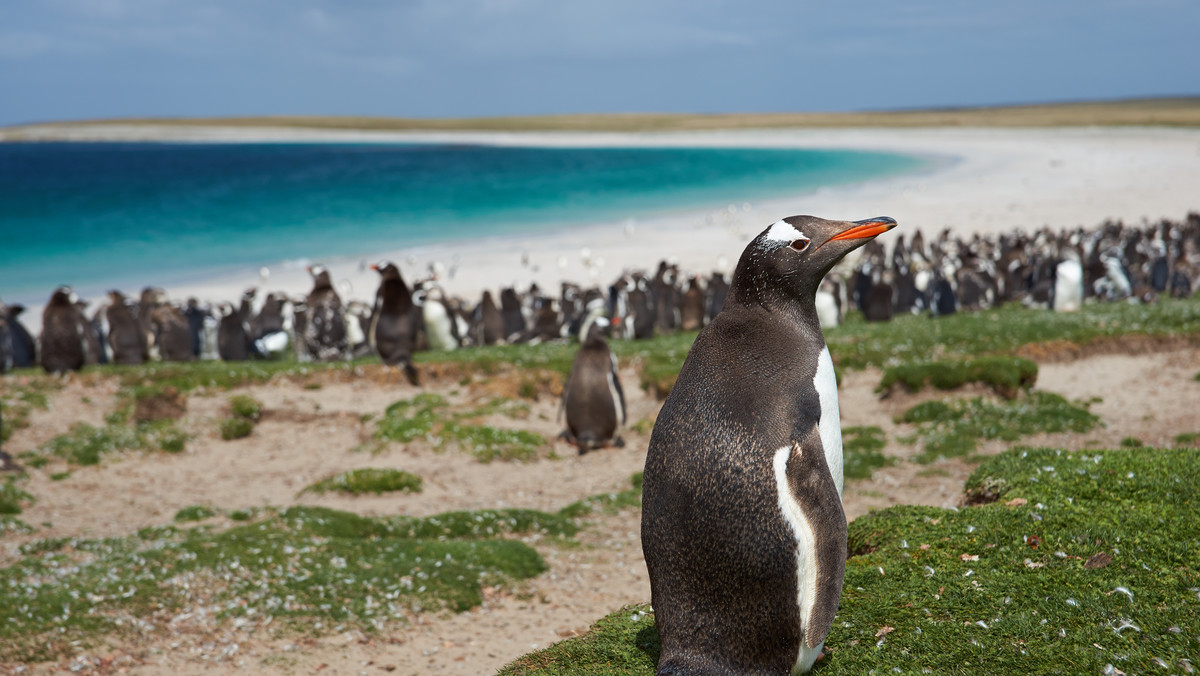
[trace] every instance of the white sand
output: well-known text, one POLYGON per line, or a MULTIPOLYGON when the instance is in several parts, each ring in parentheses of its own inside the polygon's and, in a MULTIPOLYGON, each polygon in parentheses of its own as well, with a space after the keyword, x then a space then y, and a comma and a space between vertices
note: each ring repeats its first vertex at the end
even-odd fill
MULTIPOLYGON (((610 282, 624 268, 651 268, 662 258, 675 258, 685 270, 708 272, 722 259, 732 266, 748 239, 778 218, 799 213, 851 220, 882 215, 894 217, 907 232, 919 227, 928 233, 948 226, 958 232, 997 232, 1017 228, 1093 226, 1108 218, 1136 222, 1166 218, 1177 220, 1200 207, 1200 129, 1132 128, 1078 128, 1022 129, 987 128, 768 130, 673 133, 400 133, 282 129, 82 126, 23 128, 21 137, 91 140, 338 142, 354 141, 453 142, 503 145, 829 148, 896 151, 940 159, 930 171, 753 204, 731 205, 725 209, 650 216, 631 212, 626 220, 566 228, 542 235, 518 235, 432 246, 361 252, 358 256, 323 261, 352 299, 371 300, 378 277, 364 265, 386 258, 397 262, 408 280, 425 275, 429 265, 438 260, 455 274, 441 276, 447 290, 475 302, 482 289, 536 283, 555 294, 561 279, 610 282), (590 250, 590 266, 585 263, 580 252, 590 250), (531 266, 521 266, 526 253, 531 266)), ((270 264, 270 280, 262 286, 257 267, 167 289, 172 298, 192 296, 211 301, 236 300, 244 289, 254 285, 302 296, 311 287, 301 265, 270 264)), ((41 307, 31 307, 25 318, 30 330, 38 331, 41 307)))

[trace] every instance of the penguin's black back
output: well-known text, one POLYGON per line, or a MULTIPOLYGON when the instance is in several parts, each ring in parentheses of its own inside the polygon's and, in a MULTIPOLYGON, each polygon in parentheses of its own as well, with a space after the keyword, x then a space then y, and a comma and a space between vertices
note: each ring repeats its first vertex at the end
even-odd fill
POLYGON ((414 345, 414 330, 412 314, 413 304, 410 290, 402 278, 398 275, 382 278, 377 294, 376 315, 373 319, 373 341, 383 363, 393 366, 410 363, 414 345))
POLYGON ((109 328, 108 340, 112 351, 114 364, 138 365, 146 362, 148 349, 146 334, 141 323, 136 319, 128 306, 124 304, 123 299, 118 298, 105 310, 109 328))

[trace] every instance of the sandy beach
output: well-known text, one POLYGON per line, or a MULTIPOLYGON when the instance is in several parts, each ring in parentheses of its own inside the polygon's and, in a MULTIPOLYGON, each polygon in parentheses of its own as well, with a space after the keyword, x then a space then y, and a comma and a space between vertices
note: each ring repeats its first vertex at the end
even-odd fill
MULTIPOLYGON (((21 128, 20 140, 231 142, 414 142, 541 146, 822 148, 893 151, 931 158, 930 168, 922 172, 767 201, 665 214, 629 214, 627 218, 535 234, 409 248, 399 241, 394 249, 320 261, 332 269, 335 279, 351 299, 371 300, 378 278, 366 266, 382 259, 396 261, 408 278, 424 276, 435 261, 444 264, 443 287, 473 302, 484 288, 535 283, 552 290, 563 280, 608 282, 626 268, 651 268, 662 258, 676 259, 686 271, 706 272, 735 261, 747 239, 780 217, 803 213, 850 220, 883 214, 897 219, 905 231, 950 229, 964 234, 1038 228, 1092 227, 1108 218, 1134 222, 1164 218, 1179 219, 1198 207, 1195 187, 1200 184, 1200 129, 1137 127, 1012 129, 1004 128, 890 128, 763 130, 663 133, 614 133, 390 132, 269 128, 76 125, 21 128)), ((166 288, 172 298, 196 297, 206 301, 234 300, 251 285, 303 295, 310 287, 303 261, 271 261, 265 285, 257 266, 166 288)), ((34 333, 40 326, 40 299, 30 297, 24 319, 34 333)), ((0 129, 0 141, 17 138, 0 129)), ((157 279, 145 279, 143 285, 162 285, 157 279)))

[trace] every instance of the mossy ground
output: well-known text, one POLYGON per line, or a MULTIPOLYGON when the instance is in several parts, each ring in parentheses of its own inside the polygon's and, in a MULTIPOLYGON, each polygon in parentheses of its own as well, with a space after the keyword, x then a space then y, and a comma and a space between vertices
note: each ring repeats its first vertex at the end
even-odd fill
MULTIPOLYGON (((856 519, 850 526, 850 550, 841 605, 826 645, 828 654, 815 674, 915 673, 958 674, 1105 673, 1191 673, 1200 650, 1200 552, 1200 465, 1191 449, 1111 450, 1071 454, 1059 450, 1016 448, 984 462, 966 483, 968 494, 989 494, 995 501, 958 510, 926 507, 893 507, 856 519)), ((645 607, 623 609, 601 621, 586 635, 525 656, 506 667, 502 674, 653 674, 658 651, 657 636, 645 607)))
POLYGON ((842 429, 843 443, 843 471, 845 479, 870 479, 875 470, 895 463, 895 458, 885 456, 882 452, 886 444, 886 438, 882 429, 876 426, 853 426, 842 429))
POLYGON ((958 360, 940 360, 929 362, 915 362, 886 367, 878 390, 886 392, 899 383, 910 392, 918 391, 927 385, 943 390, 951 390, 970 383, 978 383, 989 387, 1005 398, 1014 398, 1021 391, 1030 389, 1036 382, 1038 368, 1035 362, 1020 357, 1006 356, 987 356, 975 358, 958 360))
POLYGON ((1011 401, 994 402, 982 397, 926 401, 908 410, 898 421, 917 425, 914 435, 901 440, 910 443, 921 441, 923 451, 913 458, 917 462, 928 463, 945 458, 966 456, 975 451, 980 439, 1016 441, 1025 436, 1042 432, 1087 432, 1100 423, 1099 418, 1088 411, 1088 403, 1074 404, 1057 394, 1033 390, 1011 401))
POLYGON ((130 424, 122 421, 117 417, 100 427, 82 423, 73 424, 68 433, 57 436, 36 450, 20 454, 20 459, 31 467, 42 467, 51 458, 58 458, 74 465, 85 466, 99 464, 106 455, 135 450, 157 450, 170 453, 183 452, 188 436, 170 420, 147 423, 130 424))
POLYGON ((545 438, 538 434, 527 430, 503 428, 482 424, 477 421, 484 416, 500 413, 515 417, 528 413, 528 408, 522 404, 498 399, 465 411, 451 412, 445 398, 435 394, 423 393, 409 400, 400 400, 390 405, 376 424, 375 438, 406 443, 422 437, 436 449, 441 449, 449 441, 485 464, 494 460, 517 461, 529 461, 537 459, 540 450, 547 445, 545 438))
POLYGON ((398 491, 414 493, 422 491, 422 481, 420 477, 412 473, 391 468, 361 468, 340 473, 314 483, 303 489, 301 493, 323 494, 329 492, 337 492, 349 495, 378 494, 398 491))
POLYGON ((219 518, 207 525, 191 527, 163 526, 144 528, 134 536, 93 539, 52 538, 32 541, 20 547, 21 560, 0 571, 0 585, 10 603, 0 604, 0 662, 44 661, 75 652, 108 636, 115 640, 158 633, 174 618, 186 613, 207 613, 221 622, 249 623, 284 631, 315 633, 356 629, 370 633, 409 619, 414 612, 443 610, 462 611, 482 603, 484 586, 512 586, 547 569, 543 558, 522 539, 557 539, 565 543, 582 528, 579 519, 597 510, 640 504, 640 477, 634 476, 635 488, 582 501, 555 513, 524 509, 457 511, 426 517, 401 516, 373 518, 323 507, 241 510, 227 513, 199 504, 178 511, 176 524, 219 518))

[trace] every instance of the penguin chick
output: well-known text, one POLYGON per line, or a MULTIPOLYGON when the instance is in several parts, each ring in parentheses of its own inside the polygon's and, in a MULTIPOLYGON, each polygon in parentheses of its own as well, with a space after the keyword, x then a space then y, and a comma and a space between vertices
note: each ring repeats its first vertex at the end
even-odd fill
POLYGON ((845 570, 847 531, 841 496, 843 481, 840 423, 833 365, 818 323, 814 296, 823 277, 843 256, 897 225, 890 217, 848 222, 795 215, 771 225, 748 244, 736 268, 724 308, 697 337, 654 426, 644 470, 642 536, 661 648, 657 674, 786 674, 807 672, 820 655, 838 606, 845 570))
POLYGON ((618 426, 626 423, 625 401, 617 370, 617 360, 611 352, 606 339, 612 323, 606 318, 598 317, 590 324, 586 337, 575 357, 563 394, 560 415, 565 410, 567 428, 561 435, 568 443, 577 446, 581 455, 591 450, 612 446, 623 447, 624 441, 615 435, 618 426))

